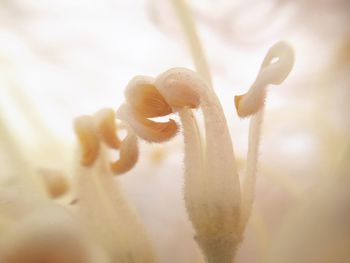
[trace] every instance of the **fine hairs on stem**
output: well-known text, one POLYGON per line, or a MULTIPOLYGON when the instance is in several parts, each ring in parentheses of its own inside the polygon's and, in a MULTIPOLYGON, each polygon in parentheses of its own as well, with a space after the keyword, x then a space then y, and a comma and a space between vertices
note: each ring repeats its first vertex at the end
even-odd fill
POLYGON ((19 190, 0 191, 0 228, 7 231, 4 243, 0 243, 0 262, 13 263, 28 261, 35 262, 42 261, 49 254, 55 262, 80 263, 88 263, 90 249, 85 240, 93 241, 95 248, 105 254, 108 262, 131 263, 154 263, 158 262, 150 239, 144 226, 132 206, 125 197, 116 177, 126 173, 132 169, 139 159, 138 139, 142 139, 148 142, 163 143, 175 137, 179 131, 179 125, 173 118, 161 123, 152 118, 169 116, 174 113, 179 114, 184 140, 184 200, 187 213, 195 234, 194 238, 202 252, 207 263, 232 263, 234 259, 250 216, 253 204, 260 140, 267 86, 281 84, 289 74, 294 64, 294 54, 289 44, 285 42, 278 42, 270 48, 261 66, 258 76, 246 94, 235 97, 235 104, 238 117, 250 117, 249 140, 246 169, 242 184, 239 179, 231 136, 222 106, 213 88, 210 72, 195 26, 185 0, 171 0, 187 39, 196 71, 180 67, 170 69, 154 77, 144 76, 137 76, 130 80, 125 91, 125 101, 117 110, 103 109, 91 116, 86 115, 76 118, 74 126, 80 148, 74 172, 76 198, 69 208, 55 204, 53 199, 69 191, 67 181, 53 170, 41 170, 46 177, 41 182, 30 166, 26 166, 27 156, 21 152, 17 146, 18 142, 12 139, 8 130, 0 127, 0 135, 6 139, 6 147, 10 149, 9 157, 17 160, 20 172, 33 177, 33 183, 24 185, 25 195, 19 195, 19 190), (204 119, 204 131, 200 130, 192 109, 200 109, 204 119), (114 160, 109 150, 120 152, 118 159, 114 160), (123 139, 119 138, 119 129, 125 129, 126 135, 123 139), (77 212, 76 218, 69 211, 77 212))
MULTIPOLYGON (((184 129, 185 157, 185 164, 193 163, 190 165, 185 165, 185 198, 188 212, 191 218, 191 211, 199 211, 193 208, 194 205, 192 200, 199 199, 202 197, 195 196, 197 191, 192 190, 196 188, 200 190, 201 186, 197 182, 204 182, 200 178, 206 169, 202 162, 207 163, 203 152, 211 152, 210 148, 205 151, 203 149, 197 123, 194 117, 189 114, 186 109, 179 112, 184 129)), ((172 0, 173 5, 185 33, 194 64, 199 74, 207 83, 210 89, 213 89, 210 72, 192 17, 184 0, 172 0)), ((235 252, 237 244, 240 240, 239 233, 234 233, 236 231, 228 230, 233 232, 233 237, 227 239, 227 235, 218 239, 209 240, 205 237, 199 237, 197 232, 197 241, 202 248, 206 257, 209 262, 232 262, 235 252), (225 251, 219 251, 223 249, 225 251)), ((232 189, 238 206, 240 201, 239 194, 239 183, 236 184, 236 189, 232 189)), ((206 134, 206 145, 213 143, 216 139, 210 138, 210 134, 206 134), (215 139, 211 143, 210 139, 215 139)), ((234 163, 234 159, 233 148, 229 152, 230 163, 234 163)), ((233 166, 233 181, 238 180, 236 168, 233 166)), ((192 219, 192 223, 196 224, 195 221, 201 222, 201 219, 192 219)), ((226 129, 223 129, 228 132, 226 123, 223 119, 223 123, 226 129)), ((239 212, 231 218, 239 218, 239 212)), ((231 222, 233 228, 237 222, 231 222)), ((217 98, 214 93, 212 98, 217 98)), ((233 143, 229 140, 229 145, 233 143)), ((236 183, 231 182, 234 186, 236 183)), ((196 215, 200 217, 204 215, 196 215)), ((220 109, 220 104, 218 103, 220 109)))
POLYGON ((249 116, 241 114, 248 111, 251 116, 249 129, 248 146, 247 162, 242 189, 242 200, 241 223, 241 228, 245 228, 250 216, 251 211, 254 200, 254 193, 258 160, 262 121, 263 123, 265 96, 266 98, 266 89, 269 84, 281 84, 289 74, 294 64, 294 51, 288 43, 281 41, 272 46, 268 52, 262 64, 257 77, 255 81, 249 90, 245 95, 237 96, 235 98, 236 108, 239 116, 244 117, 249 116), (256 106, 260 104, 260 108, 256 106))
POLYGON ((257 168, 260 135, 266 89, 269 84, 280 84, 288 75, 293 65, 294 57, 292 48, 286 42, 279 42, 270 48, 263 62, 259 73, 255 81, 247 93, 236 97, 235 102, 238 115, 244 117, 252 116, 250 126, 248 158, 246 172, 241 192, 231 138, 222 107, 215 93, 197 73, 191 70, 183 68, 174 68, 166 71, 155 78, 140 76, 134 77, 128 84, 125 92, 127 101, 117 110, 117 117, 130 125, 131 129, 140 137, 150 142, 163 142, 172 138, 176 133, 178 125, 171 118, 168 122, 160 123, 147 118, 166 116, 173 112, 179 113, 183 128, 185 147, 185 177, 184 194, 186 208, 196 234, 195 239, 202 250, 208 263, 227 263, 232 262, 249 218, 254 198, 255 176, 257 168), (195 117, 189 109, 201 107, 205 124, 205 145, 201 140, 201 135, 195 117))
MULTIPOLYGON (((261 129, 264 113, 265 87, 269 82, 265 82, 260 90, 263 95, 259 102, 255 101, 261 108, 251 117, 250 124, 248 142, 247 164, 243 183, 242 184, 242 204, 240 224, 240 229, 245 229, 247 223, 249 219, 254 199, 254 193, 256 177, 259 150, 261 129)), ((210 87, 212 87, 210 72, 196 29, 195 25, 190 14, 187 6, 185 0, 172 0, 174 7, 188 42, 194 64, 199 74, 206 80, 210 87)), ((280 84, 288 74, 293 66, 294 60, 293 50, 286 44, 284 42, 277 44, 277 48, 284 51, 277 55, 284 56, 276 63, 281 76, 277 83, 271 82, 273 84, 280 84)), ((188 136, 191 139, 186 142, 185 138, 185 146, 194 148, 195 146, 200 144, 198 135, 188 136), (194 140, 194 138, 198 138, 198 140, 194 140)), ((275 48, 270 51, 263 63, 262 68, 267 66, 272 62, 272 58, 276 57, 276 45, 275 48)), ((186 119, 186 109, 181 114, 184 125, 194 120, 188 116, 186 119)), ((270 64, 270 69, 264 68, 265 72, 259 74, 260 79, 272 73, 268 73, 275 69, 270 64)), ((192 123, 192 128, 188 130, 198 131, 198 128, 192 123)), ((184 129, 185 137, 186 138, 186 129, 184 129)))

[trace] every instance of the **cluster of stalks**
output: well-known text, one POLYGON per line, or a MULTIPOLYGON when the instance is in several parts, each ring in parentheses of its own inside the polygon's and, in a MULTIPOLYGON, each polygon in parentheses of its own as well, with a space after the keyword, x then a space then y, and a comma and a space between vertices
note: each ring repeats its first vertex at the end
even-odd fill
POLYGON ((74 174, 76 197, 73 212, 68 212, 60 206, 51 202, 50 198, 55 197, 66 190, 66 185, 60 176, 44 171, 46 188, 50 197, 20 191, 17 193, 1 191, 0 211, 2 215, 0 224, 13 225, 2 238, 0 260, 7 263, 32 262, 68 263, 107 262, 130 263, 147 263, 158 262, 157 257, 146 231, 136 212, 125 198, 114 175, 121 175, 132 169, 137 162, 139 154, 138 145, 139 139, 154 143, 161 143, 171 140, 180 131, 180 125, 172 119, 160 123, 152 118, 163 117, 173 114, 179 114, 184 140, 184 199, 188 217, 192 224, 195 234, 194 238, 208 263, 232 263, 249 219, 254 199, 254 191, 259 149, 259 144, 267 86, 281 84, 291 71, 294 61, 293 49, 285 42, 278 42, 270 48, 262 64, 256 79, 247 93, 235 97, 235 104, 238 115, 243 118, 250 117, 249 141, 246 170, 241 183, 238 176, 232 141, 221 104, 212 86, 209 72, 191 18, 186 11, 183 1, 173 1, 187 35, 191 35, 189 41, 197 71, 181 68, 174 68, 166 71, 155 77, 143 76, 136 76, 128 84, 125 91, 125 102, 115 111, 111 109, 102 109, 92 116, 82 116, 75 119, 74 126, 80 146, 79 161, 74 174), (204 133, 199 129, 194 110, 200 108, 204 118, 204 133), (120 153, 116 161, 111 158, 111 151, 120 153), (126 131, 126 136, 121 139, 120 130, 126 131))
POLYGON ((68 190, 67 185, 61 175, 47 170, 41 171, 46 194, 34 193, 25 188, 1 189, 0 203, 1 223, 8 228, 2 236, 0 247, 0 260, 7 263, 32 262, 41 262, 44 258, 48 262, 86 263, 95 262, 116 262, 122 263, 139 262, 150 263, 158 261, 150 239, 136 212, 125 198, 114 175, 121 175, 131 170, 137 162, 139 154, 138 139, 156 143, 162 143, 172 139, 180 129, 178 123, 171 119, 162 123, 151 119, 177 113, 180 118, 184 139, 184 199, 188 217, 192 224, 195 234, 194 238, 208 263, 232 263, 242 238, 252 209, 259 148, 259 143, 267 85, 282 83, 292 69, 294 58, 292 49, 286 42, 279 42, 270 48, 262 64, 256 79, 246 94, 235 97, 235 105, 239 117, 251 117, 250 123, 247 165, 243 181, 239 181, 231 138, 221 104, 211 85, 196 72, 185 68, 175 68, 168 70, 156 77, 136 76, 128 84, 125 91, 125 102, 115 111, 111 109, 103 109, 91 116, 82 116, 75 119, 74 126, 80 146, 77 165, 74 174, 76 198, 73 209, 75 216, 50 200, 58 197, 68 190), (192 110, 200 107, 204 118, 204 135, 197 125, 196 115, 192 110), (117 160, 110 159, 111 151, 120 153, 117 160), (123 139, 119 135, 121 130, 127 131, 123 139))
MULTIPOLYGON (((247 165, 243 181, 239 181, 231 139, 222 107, 213 89, 194 71, 183 68, 173 68, 154 78, 146 76, 136 76, 128 84, 125 91, 125 102, 117 109, 115 117, 113 111, 107 109, 100 111, 93 116, 83 116, 76 120, 76 131, 82 147, 82 155, 81 164, 85 171, 79 184, 81 204, 89 199, 95 199, 96 192, 85 188, 87 177, 99 158, 104 159, 104 173, 122 174, 128 171, 136 164, 138 155, 137 137, 149 142, 160 143, 170 140, 178 133, 179 126, 173 119, 163 122, 157 122, 150 118, 164 117, 174 113, 179 114, 183 132, 185 148, 184 159, 185 168, 184 197, 187 213, 195 231, 195 239, 209 263, 227 263, 232 262, 249 218, 254 198, 255 177, 257 168, 260 135, 267 85, 272 84, 281 84, 293 67, 293 51, 287 43, 279 42, 270 48, 263 62, 259 73, 254 83, 246 94, 235 97, 236 110, 240 117, 251 117, 247 165), (201 108, 205 124, 205 135, 201 134, 194 114, 191 109, 201 108), (102 151, 107 147, 120 150, 119 161, 109 162, 102 151), (127 135, 122 141, 117 136, 119 127, 127 130, 127 135)), ((120 225, 119 230, 123 228, 123 242, 127 236, 140 236, 141 225, 127 216, 130 212, 123 203, 123 212, 119 206, 115 208, 129 219, 126 225, 120 225)), ((138 250, 133 244, 127 251, 135 250, 134 258, 139 262, 153 262, 151 254, 145 247, 149 247, 146 236, 138 250)), ((97 177, 95 182, 105 180, 97 177)), ((87 206, 94 201, 89 200, 87 206)))

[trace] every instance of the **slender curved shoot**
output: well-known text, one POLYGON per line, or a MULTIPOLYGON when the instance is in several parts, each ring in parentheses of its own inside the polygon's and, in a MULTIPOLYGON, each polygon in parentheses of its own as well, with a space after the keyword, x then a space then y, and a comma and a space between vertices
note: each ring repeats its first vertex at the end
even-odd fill
POLYGON ((256 79, 249 90, 246 94, 235 97, 235 103, 238 115, 241 117, 246 117, 251 116, 249 131, 247 162, 244 178, 242 185, 242 206, 240 227, 243 231, 249 219, 254 200, 254 194, 257 168, 259 151, 261 128, 263 120, 264 108, 267 86, 271 84, 277 85, 282 83, 286 79, 293 67, 294 63, 294 54, 293 49, 287 42, 278 42, 270 48, 261 66, 260 70, 256 79))
MULTIPOLYGON (((156 261, 154 253, 146 232, 137 215, 125 199, 119 186, 117 180, 113 180, 113 173, 121 173, 130 169, 136 161, 135 156, 137 150, 136 137, 128 128, 128 135, 120 143, 120 159, 116 162, 110 162, 108 158, 108 153, 106 137, 101 135, 106 134, 115 136, 114 126, 110 123, 103 126, 113 130, 103 130, 99 124, 107 122, 107 119, 111 120, 110 114, 98 114, 93 117, 88 118, 82 117, 76 119, 75 125, 78 138, 81 138, 81 134, 91 134, 101 129, 97 136, 99 143, 99 153, 91 164, 87 165, 83 164, 77 167, 76 175, 78 198, 77 208, 84 224, 98 241, 110 257, 111 262, 129 263, 130 262, 151 263, 156 261), (101 115, 105 117, 100 119, 101 115)), ((87 145, 92 145, 89 141, 80 139, 83 157, 87 145)), ((87 138, 96 139, 91 136, 87 138)))
MULTIPOLYGON (((193 143, 199 144, 199 140, 194 140, 189 148, 185 146, 185 165, 185 198, 188 214, 196 233, 196 241, 202 249, 208 262, 232 262, 236 250, 241 238, 238 227, 240 215, 240 188, 231 138, 228 129, 223 110, 217 96, 201 78, 193 71, 181 68, 176 68, 167 71, 159 76, 156 81, 156 85, 169 104, 175 107, 185 105, 201 107, 205 123, 205 141, 204 146, 200 145, 194 146, 193 143), (191 166, 196 163, 201 166, 193 168, 191 166), (196 153, 202 147, 202 154, 196 153), (203 158, 203 162, 199 161, 203 158)), ((192 123, 187 126, 189 116, 179 115, 185 118, 182 120, 185 136, 190 136, 184 140, 188 141, 198 137, 196 128, 192 123)))
POLYGON ((237 248, 240 242, 247 222, 249 218, 254 197, 255 177, 258 158, 259 140, 267 84, 281 84, 291 71, 294 61, 293 49, 286 42, 279 42, 270 49, 263 62, 258 76, 249 91, 244 95, 236 96, 235 103, 239 117, 245 117, 255 114, 251 119, 247 168, 243 184, 242 194, 236 167, 232 143, 222 107, 214 91, 200 78, 196 72, 182 68, 173 68, 154 78, 143 76, 138 76, 132 79, 126 89, 126 101, 117 111, 117 116, 129 124, 138 136, 150 142, 162 142, 170 139, 176 134, 177 124, 171 119, 164 123, 154 121, 147 118, 166 116, 171 113, 179 113, 180 118, 183 128, 185 147, 185 182, 184 191, 186 208, 196 234, 195 238, 209 263, 219 263, 232 262, 237 248), (189 108, 202 108, 205 124, 205 143, 202 142, 201 137, 195 118, 189 108))
POLYGON ((131 129, 131 128, 127 126, 128 127, 123 127, 127 130, 127 134, 126 136, 122 141, 119 150, 119 159, 111 163, 111 169, 114 174, 122 174, 127 172, 132 169, 137 162, 139 154, 138 147, 138 142, 137 138, 135 134, 131 129))
MULTIPOLYGON (((222 108, 216 95, 202 79, 193 71, 182 68, 175 68, 167 71, 157 77, 152 84, 174 112, 179 112, 183 126, 185 145, 185 182, 184 191, 187 210, 196 233, 195 238, 209 262, 232 262, 238 244, 241 238, 238 229, 240 214, 240 189, 234 158, 232 143, 222 108), (201 107, 205 120, 206 140, 203 148, 200 134, 194 117, 187 109, 201 107)), ((127 107, 129 114, 145 107, 150 112, 154 112, 151 108, 159 109, 161 105, 143 105, 143 100, 131 101, 129 97, 145 97, 149 92, 141 87, 137 88, 133 85, 128 85, 126 101, 117 112, 118 117, 122 115, 125 121, 130 121, 131 125, 139 137, 151 139, 146 129, 134 128, 143 124, 125 114, 127 107), (139 92, 144 95, 135 94, 139 92)), ((152 142, 159 142, 160 138, 154 138, 152 142)), ((141 76, 132 80, 140 80, 145 77, 141 76)), ((160 132, 159 137, 165 136, 160 132)), ((157 101, 164 101, 158 98, 157 101)))

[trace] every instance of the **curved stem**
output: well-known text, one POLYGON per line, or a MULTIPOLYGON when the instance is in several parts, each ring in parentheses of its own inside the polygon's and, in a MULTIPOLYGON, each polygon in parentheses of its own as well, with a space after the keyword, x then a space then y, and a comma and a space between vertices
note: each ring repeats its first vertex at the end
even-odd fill
MULTIPOLYGON (((186 114, 186 109, 180 112, 184 130, 185 142, 185 159, 186 175, 188 179, 185 183, 186 204, 189 216, 196 233, 196 240, 203 251, 209 263, 227 263, 232 262, 237 247, 240 241, 239 221, 240 217, 240 187, 231 138, 222 107, 214 91, 193 71, 181 67, 169 70, 157 77, 155 85, 170 105, 176 105, 180 98, 187 102, 199 100, 204 118, 206 134, 204 152, 200 145, 200 139, 198 133, 198 129, 193 122, 194 118, 186 114), (187 92, 190 88, 191 92, 187 92)), ((179 111, 176 107, 174 111, 179 111)))
POLYGON ((245 173, 242 186, 242 204, 240 224, 240 229, 244 232, 245 227, 249 220, 254 200, 255 185, 256 179, 257 167, 259 154, 260 140, 261 128, 263 120, 264 111, 264 107, 259 111, 255 115, 251 117, 249 129, 247 162, 245 173))
MULTIPOLYGON (((180 110, 179 113, 184 131, 185 153, 185 180, 184 191, 186 206, 189 216, 193 225, 196 230, 196 238, 199 245, 202 248, 208 263, 228 263, 232 261, 240 240, 238 231, 240 198, 238 177, 236 172, 234 163, 226 160, 232 160, 233 156, 232 145, 230 148, 230 141, 226 141, 228 133, 225 128, 226 122, 223 123, 213 115, 209 114, 214 109, 211 107, 202 106, 206 116, 206 126, 216 127, 207 132, 206 147, 205 153, 203 151, 199 131, 191 111, 186 110, 180 110), (217 137, 220 130, 222 138, 217 137), (212 123, 217 120, 216 124, 212 123)), ((220 111, 220 108, 216 108, 213 112, 220 111)))
MULTIPOLYGON (((205 121, 206 139, 206 149, 205 154, 206 173, 210 182, 220 182, 220 189, 216 189, 217 193, 221 193, 220 199, 228 201, 225 199, 234 197, 233 203, 230 204, 240 207, 240 187, 231 137, 229 131, 222 107, 215 93, 208 91, 208 95, 206 99, 204 96, 201 105, 205 121), (227 186, 230 190, 228 191, 224 191, 227 186), (231 197, 225 196, 226 195, 230 195, 231 197)), ((210 186, 210 188, 219 187, 219 183, 210 186)))
POLYGON ((208 84, 211 89, 212 87, 212 81, 209 67, 207 62, 205 56, 200 40, 198 36, 195 24, 191 16, 186 3, 186 0, 171 0, 185 34, 195 67, 197 71, 208 84))
MULTIPOLYGON (((232 143, 230 135, 228 131, 226 120, 220 103, 215 93, 211 92, 207 102, 203 101, 201 106, 205 117, 206 135, 206 154, 205 158, 206 170, 206 176, 215 177, 220 170, 223 169, 231 172, 235 175, 227 175, 223 172, 222 180, 228 180, 234 178, 232 182, 235 189, 235 193, 238 197, 235 202, 238 207, 240 202, 239 198, 240 188, 236 169, 232 143)), ((200 76, 207 82, 210 89, 213 90, 209 67, 205 58, 204 52, 199 39, 196 28, 187 6, 185 0, 172 0, 174 7, 184 31, 191 51, 193 61, 200 76)))
POLYGON ((114 261, 123 263, 134 262, 140 262, 149 263, 156 262, 152 247, 149 240, 146 232, 136 213, 129 205, 127 201, 124 197, 117 181, 113 180, 106 154, 106 150, 102 147, 99 157, 91 168, 87 168, 79 166, 76 174, 79 199, 78 206, 80 210, 83 221, 100 240, 114 261))
MULTIPOLYGON (((192 197, 195 193, 189 190, 199 186, 200 177, 203 176, 203 150, 202 141, 197 121, 191 109, 181 109, 179 112, 183 129, 185 153, 184 157, 185 167, 185 191, 184 191, 187 208, 189 212, 193 206, 192 201, 197 199, 192 197)), ((173 6, 186 37, 194 65, 198 72, 208 83, 211 88, 212 85, 210 71, 199 39, 194 22, 189 13, 188 7, 185 2, 185 0, 171 0, 173 6)))

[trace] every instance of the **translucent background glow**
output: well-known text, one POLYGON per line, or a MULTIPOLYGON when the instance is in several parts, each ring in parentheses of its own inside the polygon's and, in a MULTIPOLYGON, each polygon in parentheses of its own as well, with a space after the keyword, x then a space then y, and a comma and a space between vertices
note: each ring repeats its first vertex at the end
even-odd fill
MULTIPOLYGON (((238 1, 188 0, 210 66, 215 88, 224 107, 229 123, 237 155, 243 168, 245 159, 248 121, 238 119, 234 110, 233 99, 235 95, 245 92, 254 79, 267 49, 275 42, 281 39, 289 41, 295 48, 296 62, 293 72, 282 86, 270 89, 264 126, 260 176, 258 183, 257 206, 267 226, 268 235, 273 235, 273 225, 294 201, 293 196, 301 193, 316 183, 319 177, 331 175, 349 138, 350 60, 350 1, 302 0, 238 1)), ((69 161, 72 154, 65 153, 75 148, 75 141, 72 129, 72 118, 82 114, 90 114, 103 107, 117 108, 123 100, 123 90, 129 80, 135 75, 156 75, 169 68, 177 66, 193 68, 193 64, 178 22, 169 1, 157 0, 133 0, 129 1, 107 0, 100 1, 94 0, 2 0, 0 4, 0 100, 1 124, 9 128, 11 135, 35 163, 57 167, 69 161)), ((175 141, 163 146, 167 157, 159 165, 150 162, 153 151, 151 146, 143 145, 144 158, 129 177, 122 179, 128 192, 140 210, 156 240, 164 261, 173 246, 179 246, 179 256, 163 262, 192 262, 197 254, 190 249, 194 243, 179 245, 184 236, 191 237, 191 230, 186 220, 181 201, 181 176, 170 170, 178 171, 181 166, 181 137, 175 141), (154 177, 138 179, 134 174, 143 172, 145 166, 154 177), (174 211, 168 211, 169 206, 159 201, 165 197, 174 205, 174 211), (178 227, 185 229, 177 235, 171 229, 178 227)), ((240 260, 257 260, 253 252, 264 248, 249 231, 241 251, 240 260)), ((5 164, 6 153, 1 152, 2 159, 5 164)))

